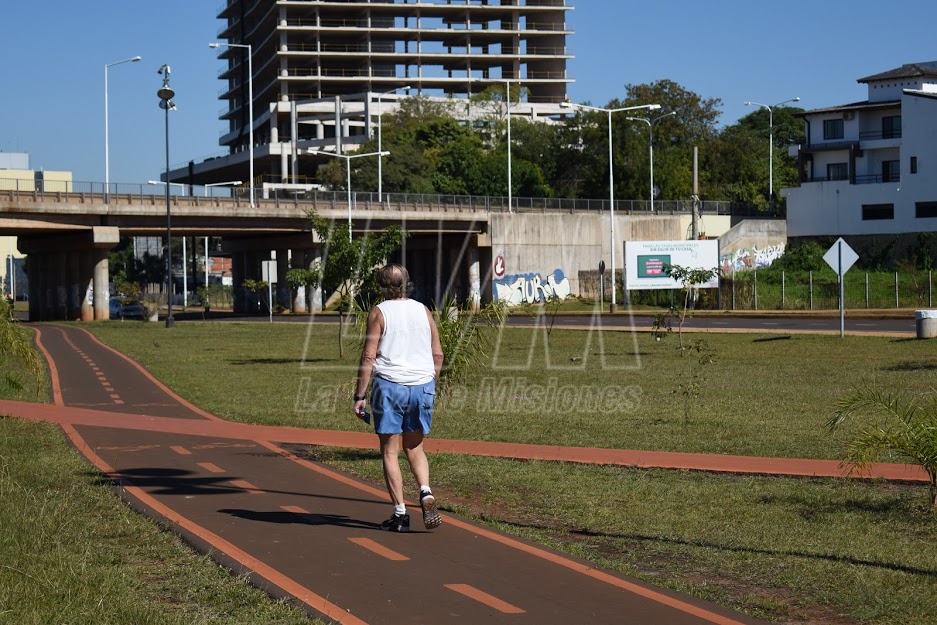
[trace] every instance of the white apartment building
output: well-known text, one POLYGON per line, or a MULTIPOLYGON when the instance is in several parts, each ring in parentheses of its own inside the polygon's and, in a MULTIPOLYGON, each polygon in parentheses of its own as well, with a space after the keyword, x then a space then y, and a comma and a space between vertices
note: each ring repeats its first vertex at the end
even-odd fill
POLYGON ((806 144, 791 147, 791 155, 798 159, 801 186, 781 190, 787 198, 787 229, 790 238, 822 236, 899 235, 937 230, 937 66, 936 62, 910 64, 860 79, 868 88, 868 99, 861 102, 807 111, 802 114, 806 125, 806 144))
POLYGON ((572 9, 565 0, 226 0, 219 11, 218 53, 224 64, 218 75, 225 84, 218 97, 228 104, 220 116, 229 126, 219 140, 229 154, 173 171, 170 180, 200 184, 230 180, 248 180, 247 154, 253 133, 255 174, 253 184, 298 180, 315 169, 314 158, 298 158, 310 148, 341 153, 372 137, 379 115, 393 111, 397 98, 415 95, 459 101, 506 82, 525 96, 511 113, 536 118, 563 115, 568 82, 566 64, 568 59, 566 13, 572 9))

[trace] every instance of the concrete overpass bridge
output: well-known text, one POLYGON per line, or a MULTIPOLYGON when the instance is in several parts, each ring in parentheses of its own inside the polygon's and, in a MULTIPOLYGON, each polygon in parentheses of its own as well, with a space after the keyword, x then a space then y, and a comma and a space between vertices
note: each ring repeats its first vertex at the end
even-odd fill
MULTIPOLYGON (((231 254, 236 310, 250 313, 251 304, 239 294, 244 280, 261 280, 261 262, 276 252, 278 292, 274 303, 304 313, 321 305, 321 294, 289 293, 285 273, 292 267, 309 267, 321 258, 321 248, 307 216, 310 211, 339 223, 351 220, 355 234, 381 230, 391 225, 401 226, 410 234, 400 255, 426 299, 438 299, 445 293, 485 300, 493 296, 492 280, 557 271, 571 281, 570 292, 579 294, 579 271, 595 268, 610 249, 608 200, 517 199, 510 212, 501 198, 454 196, 386 194, 381 201, 372 193, 352 193, 350 207, 348 193, 313 192, 256 199, 253 207, 246 198, 170 194, 168 212, 165 193, 132 193, 50 192, 35 190, 0 190, 0 234, 17 236, 19 250, 28 255, 30 320, 109 318, 108 253, 124 237, 164 237, 170 222, 173 236, 222 237, 224 252, 231 254)), ((659 210, 651 215, 645 202, 616 201, 616 228, 623 240, 684 239, 689 213, 686 204, 657 202, 659 210)), ((702 210, 712 230, 725 230, 729 220, 727 204, 711 203, 702 210)))

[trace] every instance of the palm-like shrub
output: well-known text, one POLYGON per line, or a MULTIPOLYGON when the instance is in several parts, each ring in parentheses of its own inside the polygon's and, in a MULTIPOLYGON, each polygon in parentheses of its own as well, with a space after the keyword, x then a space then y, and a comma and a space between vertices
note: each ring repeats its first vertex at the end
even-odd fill
POLYGON ((838 402, 835 414, 827 423, 832 431, 852 416, 864 416, 870 420, 849 443, 846 450, 845 461, 851 464, 854 470, 860 470, 881 458, 886 453, 891 453, 923 468, 928 475, 931 510, 937 512, 937 389, 921 395, 869 386, 855 389, 853 393, 838 402))
POLYGON ((444 356, 444 361, 437 387, 437 396, 445 401, 449 397, 454 385, 463 382, 473 367, 480 364, 486 358, 491 338, 490 330, 501 327, 506 313, 502 304, 493 302, 476 310, 470 303, 458 303, 454 298, 447 296, 433 312, 437 327, 444 356))

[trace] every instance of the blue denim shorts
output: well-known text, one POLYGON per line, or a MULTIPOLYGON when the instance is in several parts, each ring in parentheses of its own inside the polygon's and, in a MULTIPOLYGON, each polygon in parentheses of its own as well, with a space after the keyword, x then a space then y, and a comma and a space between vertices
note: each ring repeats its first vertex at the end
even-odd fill
POLYGON ((371 404, 373 412, 375 430, 376 434, 399 434, 403 432, 420 432, 424 434, 430 433, 435 395, 435 380, 422 385, 406 386, 377 377, 372 381, 371 404))

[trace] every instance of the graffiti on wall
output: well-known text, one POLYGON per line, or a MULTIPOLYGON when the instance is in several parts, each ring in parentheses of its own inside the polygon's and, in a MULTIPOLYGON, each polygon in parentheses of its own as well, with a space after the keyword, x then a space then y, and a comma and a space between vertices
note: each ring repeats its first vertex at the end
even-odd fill
POLYGON ((720 255, 720 267, 724 275, 739 271, 750 270, 768 267, 784 253, 785 244, 778 244, 759 248, 756 244, 749 248, 741 248, 732 253, 720 255))
POLYGON ((555 297, 562 300, 568 298, 570 294, 570 283, 561 269, 556 269, 545 279, 539 274, 531 273, 507 275, 494 281, 494 293, 495 299, 509 305, 514 305, 547 301, 555 297))

